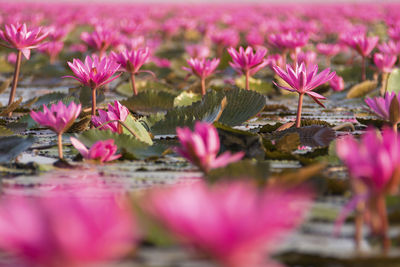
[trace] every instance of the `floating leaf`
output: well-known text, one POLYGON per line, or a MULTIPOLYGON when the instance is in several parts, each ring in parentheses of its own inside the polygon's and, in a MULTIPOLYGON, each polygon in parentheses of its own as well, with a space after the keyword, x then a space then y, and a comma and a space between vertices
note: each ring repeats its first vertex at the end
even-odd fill
POLYGON ((386 92, 393 92, 398 93, 400 90, 400 69, 398 68, 396 68, 390 73, 388 78, 386 90, 388 91, 386 92))
POLYGON ((26 137, 14 136, 9 136, 5 137, 1 137, 0 140, 0 163, 5 163, 9 162, 14 159, 22 152, 30 148, 35 141, 35 138, 31 136, 26 137))
POLYGON ((54 103, 64 99, 67 97, 67 94, 59 92, 55 92, 53 93, 52 93, 33 98, 27 101, 22 104, 25 107, 31 108, 35 109, 40 108, 44 105, 49 105, 50 103, 54 103))
POLYGON ((221 114, 223 106, 222 101, 225 96, 224 96, 223 92, 209 91, 203 98, 202 100, 192 104, 191 106, 181 107, 175 108, 168 111, 163 120, 157 122, 151 127, 151 131, 154 135, 169 134, 175 134, 176 127, 181 127, 185 126, 192 127, 194 126, 195 121, 203 121, 211 123, 215 121, 221 114))
POLYGON ((309 166, 297 169, 294 171, 292 171, 284 173, 271 177, 271 183, 269 184, 279 184, 280 186, 289 187, 294 187, 299 185, 322 172, 326 167, 326 164, 318 163, 309 166))
POLYGON ((197 94, 190 92, 183 91, 182 93, 177 96, 174 100, 173 106, 176 107, 186 106, 190 106, 193 103, 201 100, 202 96, 199 94, 197 94))
POLYGON ((262 142, 262 138, 257 134, 249 132, 231 128, 230 126, 224 125, 219 122, 215 122, 214 124, 218 131, 220 139, 221 146, 222 151, 228 150, 234 152, 238 152, 242 151, 245 152, 245 157, 249 158, 253 158, 264 159, 265 153, 262 142))
POLYGON ((349 98, 355 98, 362 97, 366 95, 377 88, 377 81, 365 80, 367 81, 362 82, 351 87, 346 97, 349 98))
POLYGON ((225 90, 224 93, 227 99, 227 104, 220 117, 218 121, 222 123, 230 126, 234 126, 239 125, 244 122, 256 115, 264 108, 266 101, 264 96, 256 92, 249 90, 234 88, 235 89, 225 90))
POLYGON ((138 95, 133 96, 127 99, 121 101, 121 104, 125 105, 129 109, 133 111, 152 112, 166 111, 173 108, 174 104, 174 100, 176 95, 163 91, 149 90, 147 91, 139 92, 138 95))
POLYGON ((297 149, 300 145, 300 138, 298 133, 290 133, 285 135, 277 141, 276 146, 279 151, 287 152, 291 152, 297 149))
POLYGON ((90 116, 86 116, 79 120, 74 122, 71 126, 67 131, 69 133, 74 133, 81 132, 87 129, 88 128, 91 121, 91 116, 89 115, 90 116))
POLYGON ((137 139, 131 135, 114 133, 109 130, 105 130, 91 129, 75 136, 87 146, 90 147, 97 141, 102 140, 113 139, 115 143, 118 147, 125 158, 132 159, 146 159, 154 157, 159 157, 163 154, 167 147, 163 145, 157 144, 151 146, 137 139))
POLYGON ((149 133, 145 128, 142 123, 141 123, 137 120, 131 115, 129 115, 125 121, 124 123, 129 129, 122 127, 123 131, 123 133, 128 135, 132 135, 137 139, 149 145, 150 145, 154 144, 149 133))
POLYGON ((21 97, 16 101, 15 101, 8 106, 4 107, 6 108, 1 109, 0 116, 6 116, 10 113, 17 109, 20 105, 22 101, 22 97, 21 97))
POLYGON ((387 122, 383 120, 379 119, 372 118, 368 118, 356 117, 356 119, 360 124, 367 125, 367 126, 371 125, 375 127, 381 129, 385 124, 386 126, 387 122))
POLYGON ((207 174, 206 179, 211 182, 215 182, 223 179, 228 181, 239 179, 252 179, 256 180, 259 185, 265 185, 269 176, 270 172, 269 171, 270 167, 268 162, 264 161, 250 160, 243 160, 238 162, 232 163, 225 167, 221 168, 213 169, 207 174))

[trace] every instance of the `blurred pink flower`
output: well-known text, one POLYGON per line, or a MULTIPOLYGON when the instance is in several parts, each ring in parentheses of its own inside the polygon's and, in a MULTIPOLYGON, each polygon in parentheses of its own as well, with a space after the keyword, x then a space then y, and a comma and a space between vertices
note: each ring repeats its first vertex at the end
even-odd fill
POLYGON ((120 208, 113 195, 96 198, 81 193, 72 195, 61 192, 59 196, 27 197, 19 196, 11 198, 3 198, 0 204, 0 247, 5 251, 19 257, 27 266, 42 267, 74 267, 101 264, 120 258, 129 252, 135 245, 137 238, 136 224, 128 207, 120 208))
POLYGON ((179 154, 201 169, 205 174, 212 169, 223 167, 233 162, 239 161, 244 155, 243 151, 232 155, 230 152, 226 152, 217 157, 217 155, 220 149, 220 143, 217 131, 215 127, 205 122, 195 122, 194 133, 187 127, 176 129, 177 135, 181 145, 182 146, 176 149, 179 154))
POLYGON ((342 41, 347 45, 352 48, 356 51, 363 57, 367 57, 375 47, 379 41, 379 37, 375 36, 371 37, 368 37, 364 34, 347 34, 342 36, 342 41))
POLYGON ((5 25, 5 29, 0 31, 0 38, 7 43, 7 45, 20 51, 21 51, 24 56, 28 59, 30 58, 30 49, 36 48, 39 44, 41 42, 48 36, 48 32, 42 32, 42 28, 33 28, 28 30, 26 24, 20 24, 19 23, 15 24, 5 25))
POLYGON ((12 52, 8 54, 7 57, 7 62, 11 64, 16 64, 17 60, 17 54, 13 52, 12 52))
POLYGON ((339 44, 332 44, 319 43, 316 47, 319 53, 320 53, 328 57, 332 57, 336 55, 340 52, 341 48, 339 44))
POLYGON ((267 65, 267 61, 264 58, 268 50, 260 48, 253 52, 253 48, 249 47, 245 49, 241 46, 237 52, 233 47, 228 48, 228 52, 232 58, 232 62, 230 62, 231 67, 240 73, 246 75, 246 89, 249 90, 248 84, 248 80, 249 76, 252 76, 261 69, 267 65))
POLYGON ((64 46, 64 43, 61 41, 51 41, 49 42, 48 42, 41 44, 38 48, 39 51, 46 54, 50 57, 50 63, 54 63, 57 58, 58 55, 62 50, 64 46))
POLYGON ((205 79, 209 76, 214 73, 219 64, 220 60, 216 58, 215 58, 211 60, 203 58, 201 59, 196 58, 192 58, 188 60, 187 61, 187 62, 190 67, 191 68, 183 67, 183 69, 197 76, 201 79, 202 95, 205 95, 206 91, 205 86, 205 79))
POLYGON ((389 92, 385 93, 384 97, 376 97, 372 98, 368 97, 365 100, 366 103, 373 112, 378 116, 387 121, 391 120, 390 119, 390 106, 392 101, 394 97, 398 97, 397 98, 400 104, 400 96, 393 92, 389 93, 387 93, 389 92))
POLYGON ((297 191, 285 192, 278 189, 260 189, 247 182, 220 183, 212 187, 201 181, 194 184, 165 189, 155 189, 145 201, 145 208, 182 242, 192 248, 211 257, 222 266, 233 267, 275 266, 272 260, 266 258, 264 254, 273 252, 278 242, 301 222, 302 218, 310 203, 310 196, 307 192, 297 191))
POLYGON ((370 129, 364 134, 359 142, 356 141, 352 135, 346 137, 338 140, 336 148, 338 156, 342 159, 348 168, 352 178, 361 180, 368 188, 372 192, 378 193, 386 190, 400 163, 400 138, 392 129, 385 128, 382 135, 376 130, 370 129))
POLYGON ((329 81, 336 75, 335 72, 330 72, 330 69, 328 68, 317 74, 318 70, 318 65, 313 65, 308 68, 301 62, 300 66, 296 64, 294 69, 289 65, 286 66, 286 72, 278 66, 274 66, 273 68, 277 75, 285 81, 289 86, 289 87, 278 84, 274 82, 275 85, 285 90, 293 92, 297 92, 299 95, 299 99, 296 122, 296 128, 300 127, 301 121, 301 114, 303 98, 304 94, 306 94, 312 98, 315 102, 323 107, 325 106, 318 99, 326 99, 325 97, 319 94, 311 91, 321 85, 329 81))
POLYGON ((329 82, 330 87, 335 91, 340 91, 344 90, 345 85, 342 77, 338 75, 335 75, 329 82))
POLYGON ((56 104, 52 104, 49 110, 47 106, 43 105, 43 111, 38 111, 36 112, 32 110, 30 114, 33 120, 34 120, 41 125, 48 127, 58 134, 62 134, 72 125, 75 120, 79 115, 81 111, 81 104, 76 104, 72 101, 67 107, 61 100, 56 104))
MULTIPOLYGON (((315 65, 317 64, 316 60, 317 58, 317 54, 313 51, 305 51, 307 52, 300 51, 297 56, 297 63, 299 64, 303 63, 308 67, 311 65, 315 65)), ((295 59, 296 61, 295 55, 292 54, 291 56, 294 62, 295 59)))
POLYGON ((381 72, 386 73, 390 73, 392 70, 397 60, 397 56, 392 54, 387 54, 375 53, 374 56, 374 62, 375 64, 381 72))
POLYGON ((90 33, 86 32, 83 32, 80 37, 88 46, 93 48, 100 53, 100 57, 102 57, 106 51, 110 46, 117 46, 119 42, 119 38, 117 36, 116 32, 112 30, 110 30, 104 27, 97 27, 94 31, 90 33))
POLYGON ((104 125, 99 129, 108 130, 121 134, 122 132, 122 126, 117 122, 109 122, 110 121, 116 120, 124 122, 130 114, 128 108, 127 108, 119 103, 119 101, 115 100, 114 103, 114 107, 112 104, 108 104, 108 110, 107 112, 103 110, 98 110, 99 116, 93 116, 92 119, 92 123, 93 123, 95 127, 99 127, 100 125, 104 125), (108 122, 110 123, 104 124, 107 122, 108 122))
POLYGON ((396 41, 390 40, 386 43, 378 44, 378 48, 381 53, 386 54, 400 55, 400 41, 396 41))
POLYGON ((273 66, 278 66, 282 68, 286 65, 285 58, 281 56, 283 55, 277 54, 271 54, 273 55, 268 55, 266 60, 269 67, 269 68, 273 69, 273 66))
POLYGON ((197 58, 201 59, 202 58, 206 58, 210 55, 210 51, 209 47, 203 44, 191 44, 185 46, 185 50, 191 58, 197 58))
POLYGON ((290 31, 286 33, 272 34, 270 34, 268 39, 271 44, 276 47, 283 50, 296 50, 296 48, 300 48, 306 45, 308 41, 309 37, 309 35, 305 33, 301 32, 298 32, 290 31))
POLYGON ((149 55, 149 50, 147 47, 144 49, 140 49, 128 51, 129 50, 125 50, 119 53, 111 52, 111 56, 115 61, 117 63, 127 72, 135 74, 139 73, 139 69, 143 66, 142 65, 146 63, 149 58, 150 54, 149 55))
POLYGON ((70 140, 73 146, 79 151, 83 158, 91 160, 97 160, 101 162, 101 163, 115 160, 121 157, 121 155, 119 154, 115 154, 117 151, 118 147, 114 144, 114 140, 112 139, 102 141, 98 141, 93 144, 90 148, 91 149, 87 149, 85 145, 77 139, 73 137, 70 137, 70 140))

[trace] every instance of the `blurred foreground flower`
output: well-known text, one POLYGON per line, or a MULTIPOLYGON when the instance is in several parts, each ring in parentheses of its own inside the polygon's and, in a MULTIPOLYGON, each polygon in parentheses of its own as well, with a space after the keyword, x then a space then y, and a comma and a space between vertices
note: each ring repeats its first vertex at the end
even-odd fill
POLYGON ((297 114, 296 121, 296 127, 299 128, 301 124, 301 117, 303 97, 305 93, 312 98, 315 102, 324 107, 322 103, 317 99, 326 99, 325 97, 319 94, 311 91, 321 85, 329 81, 336 75, 335 72, 330 72, 330 68, 324 69, 321 73, 317 74, 318 70, 318 65, 313 65, 307 68, 304 63, 301 63, 300 66, 296 64, 294 69, 289 65, 286 66, 286 72, 278 66, 274 66, 273 68, 277 75, 285 81, 289 86, 288 87, 274 83, 276 85, 281 88, 292 92, 296 92, 299 94, 299 98, 297 114))
MULTIPOLYGON (((276 189, 260 189, 249 183, 243 182, 221 183, 211 187, 200 181, 191 185, 177 186, 167 189, 155 189, 146 200, 145 208, 183 243, 196 250, 207 255, 223 266, 230 267, 272 266, 265 263, 265 254, 273 252, 277 244, 285 235, 299 224, 310 203, 310 195, 304 192, 296 191, 286 192, 276 189)), ((271 264, 271 259, 266 262, 271 264)))
POLYGON ((121 66, 126 72, 130 73, 131 82, 132 86, 133 94, 137 95, 138 93, 135 82, 135 75, 141 72, 147 72, 155 76, 154 72, 148 71, 139 71, 143 64, 145 64, 149 58, 150 54, 149 53, 149 49, 146 47, 145 49, 129 50, 125 50, 118 53, 112 52, 111 55, 115 62, 121 65, 121 66))
POLYGON ((252 76, 257 72, 269 63, 264 58, 268 50, 261 48, 257 49, 255 53, 253 53, 253 50, 250 46, 245 49, 241 46, 237 52, 233 47, 228 48, 228 52, 232 58, 232 62, 230 62, 231 67, 241 74, 245 75, 246 81, 246 89, 249 90, 249 80, 250 76, 252 76))
POLYGON ((211 60, 203 58, 201 59, 196 58, 192 58, 187 61, 187 62, 190 67, 191 68, 183 67, 183 69, 190 72, 195 75, 199 77, 201 81, 201 85, 202 95, 205 95, 206 91, 205 83, 205 79, 209 76, 214 73, 219 64, 220 60, 215 58, 211 60))
POLYGON ((92 119, 92 123, 93 123, 95 127, 100 127, 104 130, 108 129, 114 132, 121 134, 122 132, 122 125, 117 121, 125 122, 125 121, 130 113, 128 109, 124 106, 119 103, 119 101, 115 100, 114 103, 114 107, 112 104, 108 104, 108 111, 100 110, 98 111, 99 115, 100 116, 93 116, 92 119))
POLYGON ((61 159, 63 158, 62 143, 62 135, 74 122, 79 115, 81 111, 81 104, 76 105, 73 101, 67 107, 61 100, 56 104, 52 104, 49 110, 47 106, 43 105, 43 111, 31 111, 30 116, 40 125, 48 127, 56 133, 58 138, 58 148, 59 158, 61 159))
POLYGON ((196 122, 193 133, 188 127, 182 128, 177 127, 176 131, 181 147, 177 148, 177 152, 188 160, 193 164, 200 168, 200 170, 206 173, 212 169, 226 166, 230 163, 238 161, 244 156, 243 151, 232 155, 230 152, 226 152, 217 157, 217 155, 220 149, 220 143, 217 131, 215 127, 205 122, 196 122))
POLYGON ((375 64, 379 70, 382 74, 382 84, 380 92, 382 96, 386 93, 387 82, 389 73, 392 72, 394 66, 397 60, 397 56, 392 54, 389 54, 375 53, 373 58, 375 64))
MULTIPOLYGON (((39 43, 43 41, 47 36, 49 32, 42 32, 41 28, 33 28, 28 30, 26 24, 13 24, 5 25, 5 29, 0 31, 0 39, 7 43, 3 46, 18 50, 13 79, 12 86, 10 93, 8 105, 12 104, 14 100, 16 91, 21 64, 22 54, 28 59, 30 58, 30 50, 34 48, 38 47, 39 43)), ((8 115, 11 116, 12 112, 8 115)))
POLYGON ((92 116, 96 116, 96 90, 100 87, 106 84, 111 82, 120 76, 121 74, 112 77, 119 69, 120 65, 115 63, 114 61, 106 57, 99 59, 99 57, 95 55, 91 56, 93 57, 87 56, 84 63, 78 59, 73 59, 73 62, 67 62, 72 71, 74 72, 75 76, 64 76, 63 78, 67 77, 72 78, 78 81, 85 86, 88 86, 92 91, 92 116))
POLYGON ((82 142, 81 142, 77 139, 73 137, 70 137, 70 140, 73 146, 79 151, 83 158, 91 160, 97 160, 101 162, 101 163, 115 160, 121 157, 121 155, 119 154, 115 154, 117 151, 118 147, 114 144, 114 140, 112 139, 102 141, 98 141, 92 145, 89 150, 82 142))
POLYGON ((390 240, 387 232, 389 228, 385 200, 385 195, 397 192, 400 180, 400 136, 389 128, 385 128, 382 135, 376 130, 370 129, 362 136, 361 141, 357 142, 351 135, 337 141, 337 154, 344 162, 348 168, 352 183, 354 194, 353 201, 350 201, 350 206, 345 208, 337 221, 340 226, 346 217, 348 212, 355 208, 357 211, 355 221, 356 228, 355 237, 357 249, 359 249, 362 236, 362 228, 363 220, 367 219, 374 234, 378 234, 382 239, 384 250, 387 251, 390 246, 390 240))
POLYGON ((120 258, 134 248, 138 236, 134 219, 128 207, 120 207, 121 203, 117 203, 115 197, 111 195, 100 198, 94 198, 83 193, 69 195, 60 191, 57 196, 27 197, 20 196, 3 199, 0 203, 0 249, 17 256, 29 267, 72 267, 95 266, 120 258))

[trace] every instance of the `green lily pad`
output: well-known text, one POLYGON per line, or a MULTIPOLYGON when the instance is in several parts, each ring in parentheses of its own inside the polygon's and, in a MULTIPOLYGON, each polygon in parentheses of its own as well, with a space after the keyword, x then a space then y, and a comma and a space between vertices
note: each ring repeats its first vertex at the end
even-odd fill
POLYGON ((153 145, 153 142, 149 133, 143 125, 142 123, 137 120, 131 115, 129 115, 125 121, 124 123, 129 129, 122 127, 123 131, 123 133, 128 135, 132 135, 137 139, 149 145, 153 145))
POLYGON ((178 107, 189 106, 195 102, 200 101, 202 97, 200 94, 198 94, 190 92, 183 91, 183 92, 176 97, 175 97, 173 105, 174 107, 178 107))
MULTIPOLYGON (((275 91, 272 83, 271 82, 267 82, 260 79, 256 79, 252 77, 250 77, 249 80, 249 86, 250 90, 255 91, 262 94, 267 94, 272 93, 275 91)), ((245 88, 245 77, 243 74, 242 76, 238 78, 235 80, 235 84, 240 88, 245 88)))
POLYGON ((0 163, 5 163, 9 162, 14 159, 21 153, 31 147, 34 142, 35 142, 35 138, 31 136, 26 137, 14 136, 8 136, 6 137, 1 137, 0 140, 0 163))
MULTIPOLYGON (((167 85, 163 83, 155 81, 144 80, 140 80, 136 79, 136 83, 135 84, 139 94, 148 91, 164 91, 172 93, 173 92, 171 88, 167 85)), ((116 89, 116 92, 124 96, 131 97, 133 96, 133 92, 132 87, 130 82, 120 84, 116 89)))
POLYGON ((132 96, 126 99, 121 101, 121 104, 125 105, 129 109, 133 111, 150 112, 154 112, 165 111, 173 108, 174 104, 174 100, 176 95, 165 91, 150 90, 146 90, 138 93, 138 95, 132 96))

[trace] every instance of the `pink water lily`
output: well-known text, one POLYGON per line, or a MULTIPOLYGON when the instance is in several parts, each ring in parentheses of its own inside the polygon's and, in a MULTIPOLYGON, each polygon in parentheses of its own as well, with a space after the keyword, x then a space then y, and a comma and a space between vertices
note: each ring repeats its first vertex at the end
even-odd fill
POLYGON ((324 69, 321 73, 317 74, 318 70, 318 65, 313 65, 308 68, 302 62, 299 66, 297 63, 293 69, 290 65, 286 65, 286 72, 278 66, 274 66, 273 68, 277 75, 281 78, 287 83, 289 87, 285 86, 275 83, 274 84, 283 89, 293 92, 297 92, 299 95, 299 101, 297 113, 296 123, 296 127, 300 127, 302 103, 304 94, 306 94, 312 98, 315 102, 324 107, 322 103, 318 99, 326 99, 325 97, 319 94, 312 91, 312 90, 321 85, 329 81, 336 75, 335 72, 330 72, 330 68, 324 69))
MULTIPOLYGON (((384 120, 390 122, 390 107, 394 98, 397 98, 398 103, 400 103, 400 95, 399 95, 394 92, 388 93, 390 92, 386 92, 383 97, 367 97, 365 100, 366 103, 373 112, 378 116, 384 120)), ((391 123, 393 123, 393 127, 396 132, 397 130, 397 125, 398 123, 399 122, 395 121, 391 123)), ((400 113, 400 109, 399 107, 399 111, 400 113)))
MULTIPOLYGON (((37 47, 48 35, 48 31, 42 31, 41 27, 37 28, 28 29, 25 23, 23 24, 17 23, 13 24, 5 25, 5 30, 0 30, 0 39, 7 43, 2 46, 6 46, 18 50, 17 57, 15 63, 15 67, 11 89, 8 103, 9 107, 14 101, 20 70, 22 58, 22 53, 26 59, 30 59, 30 50, 37 47)), ((11 116, 12 112, 7 115, 11 116)))
POLYGON ((329 82, 330 87, 335 91, 340 91, 344 90, 345 85, 344 81, 342 77, 338 75, 335 75, 329 82))
POLYGON ((264 58, 267 52, 267 49, 259 48, 253 54, 253 48, 249 47, 245 49, 241 46, 237 52, 233 47, 228 48, 228 52, 232 58, 232 62, 230 62, 231 67, 240 73, 245 75, 246 81, 246 89, 249 90, 249 77, 254 75, 258 71, 266 66, 268 62, 264 58))
POLYGON ((72 101, 67 107, 61 100, 56 104, 52 104, 49 110, 47 106, 43 105, 43 111, 38 111, 36 112, 32 110, 29 115, 38 123, 43 126, 48 127, 56 133, 58 137, 58 146, 59 158, 63 158, 62 145, 62 135, 73 123, 79 115, 81 111, 81 104, 76 104, 72 101))
POLYGON ((58 54, 61 52, 64 46, 64 43, 61 41, 51 41, 41 44, 38 48, 39 51, 48 55, 50 59, 50 63, 53 64, 57 59, 58 54))
POLYGON ((397 60, 397 56, 392 54, 389 54, 375 53, 373 58, 375 64, 382 73, 390 73, 392 70, 397 60))
POLYGON ((2 198, 0 205, 0 248, 10 254, 17 256, 25 267, 67 267, 98 266, 116 260, 125 255, 134 247, 138 239, 136 223, 125 201, 123 202, 126 207, 121 207, 122 199, 117 203, 115 197, 110 193, 95 198, 82 192, 71 194, 61 190, 57 196, 45 193, 42 197, 31 197, 17 196, 10 198, 2 198))
POLYGON ((77 139, 71 136, 70 140, 73 146, 79 151, 83 158, 91 160, 97 160, 102 163, 104 162, 116 160, 122 156, 120 154, 116 154, 118 147, 114 144, 114 140, 112 139, 102 141, 98 141, 93 144, 89 149, 81 142, 77 139))
POLYGON ((206 173, 212 169, 226 166, 230 163, 238 161, 244 156, 244 152, 239 152, 232 155, 230 152, 226 152, 217 157, 217 155, 220 149, 220 143, 218 134, 216 128, 208 123, 200 122, 195 122, 194 133, 187 127, 176 129, 177 135, 180 142, 181 146, 176 149, 178 153, 187 159, 206 173))
POLYGON ((149 50, 150 49, 146 47, 145 49, 129 50, 125 50, 119 53, 111 52, 111 56, 126 72, 130 73, 131 82, 134 95, 137 95, 138 93, 135 82, 135 75, 141 72, 148 72, 155 76, 154 72, 148 71, 139 71, 143 64, 147 62, 150 56, 149 50))
POLYGON ((192 45, 187 45, 185 46, 185 50, 190 57, 193 58, 207 58, 210 54, 210 49, 207 45, 201 44, 190 44, 192 45))
POLYGON ((101 126, 101 129, 105 130, 108 129, 114 132, 121 134, 122 132, 122 128, 121 124, 115 121, 116 120, 124 122, 130 114, 129 109, 119 103, 119 101, 115 100, 114 105, 110 104, 108 104, 108 111, 100 110, 98 111, 99 115, 100 116, 93 116, 92 119, 92 123, 93 123, 95 127, 97 127, 101 126))
POLYGON ((299 224, 310 203, 310 195, 300 191, 285 192, 278 189, 260 189, 247 182, 221 183, 211 188, 206 184, 200 181, 191 185, 176 186, 168 189, 156 189, 150 192, 150 196, 145 198, 144 207, 170 231, 179 241, 201 253, 209 256, 221 266, 230 267, 240 267, 275 266, 272 260, 266 258, 264 254, 273 252, 277 244, 285 235, 299 224))
POLYGON ((120 65, 116 63, 112 60, 107 57, 103 57, 102 59, 95 55, 91 56, 93 57, 87 56, 84 62, 78 59, 73 59, 73 62, 68 62, 69 66, 75 75, 76 76, 64 76, 64 78, 68 77, 76 80, 92 89, 92 116, 96 115, 96 90, 100 87, 118 78, 121 74, 113 76, 119 69, 120 65))
POLYGON ((99 51, 100 57, 104 57, 103 56, 107 49, 111 46, 116 46, 118 43, 118 39, 115 31, 107 29, 108 28, 102 27, 96 27, 95 31, 91 32, 92 33, 84 32, 82 33, 80 37, 87 45, 93 48, 98 51, 99 51))
POLYGON ((206 91, 205 84, 205 79, 209 76, 214 73, 220 62, 220 60, 215 58, 211 60, 210 59, 200 58, 202 59, 196 58, 192 58, 187 61, 187 62, 190 67, 191 68, 183 67, 183 69, 199 77, 201 81, 201 85, 202 95, 205 95, 206 91))
MULTIPOLYGON (((366 205, 365 209, 359 208, 356 220, 356 235, 357 246, 360 247, 361 237, 361 225, 357 223, 363 216, 368 214, 372 230, 381 236, 385 250, 389 248, 390 244, 390 240, 387 234, 388 228, 388 224, 385 199, 385 195, 397 192, 400 181, 400 135, 388 128, 384 128, 382 135, 374 129, 370 129, 364 134, 359 142, 355 140, 353 136, 348 136, 337 141, 336 150, 339 157, 345 164, 348 168, 353 184, 353 191, 358 201, 364 201, 366 205)), ((343 222, 344 214, 337 220, 343 222)))

